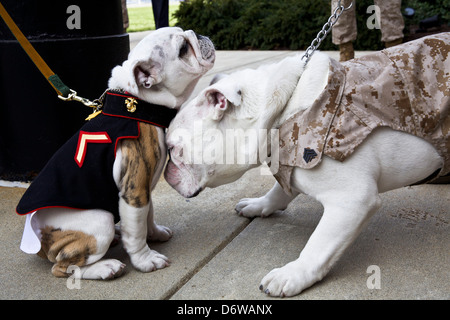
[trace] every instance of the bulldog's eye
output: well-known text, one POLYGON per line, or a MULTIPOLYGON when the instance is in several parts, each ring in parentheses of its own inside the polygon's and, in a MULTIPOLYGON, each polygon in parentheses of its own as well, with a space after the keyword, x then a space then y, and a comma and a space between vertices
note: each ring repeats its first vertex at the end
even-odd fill
POLYGON ((179 58, 183 58, 188 52, 189 48, 189 46, 186 40, 185 40, 180 48, 179 54, 179 58))

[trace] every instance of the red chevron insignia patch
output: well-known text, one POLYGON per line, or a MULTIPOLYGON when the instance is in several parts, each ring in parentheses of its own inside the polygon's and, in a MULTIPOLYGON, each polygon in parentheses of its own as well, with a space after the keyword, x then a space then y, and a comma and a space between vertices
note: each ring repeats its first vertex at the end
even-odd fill
POLYGON ((80 131, 75 157, 74 156, 75 161, 80 168, 82 167, 86 155, 88 143, 110 143, 112 142, 109 136, 106 132, 93 132, 95 133, 90 132, 80 131))

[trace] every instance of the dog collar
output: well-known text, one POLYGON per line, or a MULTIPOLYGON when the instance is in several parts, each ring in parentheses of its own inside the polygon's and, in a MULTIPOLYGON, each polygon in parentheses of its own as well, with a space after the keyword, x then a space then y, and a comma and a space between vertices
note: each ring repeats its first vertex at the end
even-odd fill
POLYGON ((168 108, 167 107, 146 102, 126 92, 124 93, 106 91, 105 99, 102 110, 102 114, 106 116, 120 117, 147 123, 160 127, 167 128, 172 120, 177 114, 177 110, 168 108))

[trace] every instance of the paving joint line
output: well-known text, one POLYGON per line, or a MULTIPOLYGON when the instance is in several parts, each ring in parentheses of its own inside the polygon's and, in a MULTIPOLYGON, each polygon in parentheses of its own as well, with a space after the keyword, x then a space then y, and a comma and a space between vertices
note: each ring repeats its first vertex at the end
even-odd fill
POLYGON ((201 260, 194 266, 193 270, 180 279, 174 286, 174 287, 167 292, 164 296, 162 296, 161 300, 170 300, 172 296, 176 294, 179 290, 183 288, 186 283, 188 282, 211 261, 225 248, 239 235, 253 222, 254 218, 248 218, 247 223, 244 223, 222 241, 217 247, 212 250, 211 254, 207 256, 201 260))

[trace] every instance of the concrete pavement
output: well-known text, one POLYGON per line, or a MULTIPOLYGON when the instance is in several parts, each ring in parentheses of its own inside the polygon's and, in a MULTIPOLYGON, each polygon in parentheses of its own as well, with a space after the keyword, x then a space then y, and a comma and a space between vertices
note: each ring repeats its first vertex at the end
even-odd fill
MULTIPOLYGON (((152 195, 157 223, 170 227, 174 233, 173 239, 164 243, 151 243, 150 247, 169 257, 172 262, 171 267, 145 274, 134 270, 121 244, 108 251, 108 256, 122 260, 127 264, 126 273, 120 278, 110 281, 81 281, 80 288, 70 289, 72 282, 50 275, 51 263, 38 257, 22 253, 19 248, 25 218, 15 214, 14 209, 24 191, 23 188, 0 187, 0 215, 2 222, 0 226, 0 299, 259 299, 273 299, 260 292, 258 288, 260 281, 268 272, 297 258, 320 219, 323 208, 319 203, 305 195, 301 195, 283 212, 264 219, 249 219, 235 215, 234 206, 241 197, 260 197, 274 184, 274 177, 261 175, 259 169, 254 169, 234 183, 205 191, 194 199, 184 199, 162 179, 152 195)), ((449 249, 450 185, 425 185, 399 189, 382 195, 383 205, 343 257, 321 282, 292 299, 450 299, 449 249), (379 289, 369 289, 368 284, 379 275, 379 289)), ((206 86, 215 74, 256 66, 277 61, 296 52, 280 51, 218 51, 215 67, 199 82, 194 95, 206 86)), ((146 33, 132 34, 131 43, 138 41, 146 33)), ((338 52, 330 52, 330 56, 337 57, 338 52)))

